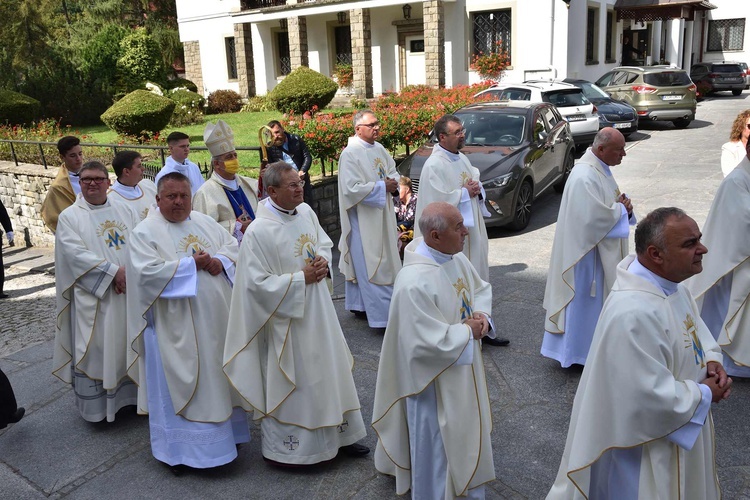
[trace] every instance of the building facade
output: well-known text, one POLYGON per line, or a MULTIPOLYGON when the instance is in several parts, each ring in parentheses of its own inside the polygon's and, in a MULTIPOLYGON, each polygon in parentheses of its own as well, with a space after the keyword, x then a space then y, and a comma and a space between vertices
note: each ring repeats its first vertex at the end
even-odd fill
POLYGON ((353 93, 359 97, 371 97, 415 84, 447 87, 481 80, 470 65, 474 56, 500 46, 509 54, 511 67, 505 72, 504 81, 521 81, 532 78, 581 78, 593 80, 624 61, 633 64, 670 64, 685 68, 698 61, 735 60, 750 62, 745 43, 749 31, 750 2, 739 0, 453 0, 426 0, 421 2, 398 0, 201 0, 176 0, 180 36, 185 48, 186 77, 196 83, 203 95, 219 89, 233 89, 245 97, 266 94, 293 69, 303 64, 325 75, 332 75, 337 64, 352 64, 354 76, 353 93))

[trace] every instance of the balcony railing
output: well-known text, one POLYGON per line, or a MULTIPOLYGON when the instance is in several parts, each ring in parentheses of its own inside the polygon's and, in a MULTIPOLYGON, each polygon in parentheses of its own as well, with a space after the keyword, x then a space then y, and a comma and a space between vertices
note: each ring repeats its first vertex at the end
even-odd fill
POLYGON ((271 7, 284 6, 286 5, 286 0, 241 0, 241 10, 258 9, 267 8, 271 7))

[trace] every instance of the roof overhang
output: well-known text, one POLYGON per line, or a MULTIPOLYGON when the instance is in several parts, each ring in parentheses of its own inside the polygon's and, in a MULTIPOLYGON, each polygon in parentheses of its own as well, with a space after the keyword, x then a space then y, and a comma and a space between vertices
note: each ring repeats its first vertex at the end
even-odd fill
POLYGON ((695 11, 704 11, 718 8, 707 0, 617 0, 614 7, 617 12, 617 21, 627 19, 646 22, 647 21, 678 19, 694 20, 695 11))

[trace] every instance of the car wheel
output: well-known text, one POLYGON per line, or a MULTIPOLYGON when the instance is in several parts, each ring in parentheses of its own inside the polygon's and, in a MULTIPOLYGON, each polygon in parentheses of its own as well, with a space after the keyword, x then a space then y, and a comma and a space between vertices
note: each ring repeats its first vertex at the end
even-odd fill
POLYGON ((735 96, 738 96, 742 94, 742 90, 740 89, 735 89, 737 90, 732 90, 732 94, 735 96))
POLYGON ((571 149, 568 153, 565 160, 564 167, 563 177, 557 182, 553 186, 556 192, 562 193, 565 185, 574 165, 574 159, 573 150, 571 149))
POLYGON ((530 221, 533 197, 533 187, 529 181, 525 181, 521 183, 514 208, 514 216, 513 220, 509 225, 510 228, 517 231, 525 229, 528 225, 530 221))
POLYGON ((692 121, 692 119, 688 119, 682 118, 673 121, 674 126, 679 129, 683 129, 687 128, 692 121))

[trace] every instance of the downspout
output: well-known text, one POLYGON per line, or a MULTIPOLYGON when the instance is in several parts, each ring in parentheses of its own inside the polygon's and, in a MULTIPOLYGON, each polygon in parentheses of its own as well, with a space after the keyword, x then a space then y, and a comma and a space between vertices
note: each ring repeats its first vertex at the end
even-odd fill
POLYGON ((555 0, 551 0, 551 29, 550 34, 551 32, 550 47, 550 66, 554 68, 554 61, 553 57, 554 51, 554 46, 555 24, 555 0))

